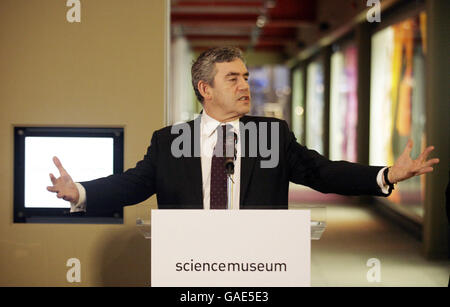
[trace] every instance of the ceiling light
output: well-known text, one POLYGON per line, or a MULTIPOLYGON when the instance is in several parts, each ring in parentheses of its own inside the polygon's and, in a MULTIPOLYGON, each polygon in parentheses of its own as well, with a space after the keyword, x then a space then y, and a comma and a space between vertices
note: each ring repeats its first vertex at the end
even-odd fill
POLYGON ((257 18, 256 25, 259 28, 263 28, 265 25, 267 21, 267 17, 263 15, 261 15, 257 18))

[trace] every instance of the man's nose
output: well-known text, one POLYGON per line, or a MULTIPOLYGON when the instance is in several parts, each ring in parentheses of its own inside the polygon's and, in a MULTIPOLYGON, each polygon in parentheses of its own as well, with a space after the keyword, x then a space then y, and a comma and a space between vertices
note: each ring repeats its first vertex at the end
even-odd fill
POLYGON ((248 80, 247 80, 244 78, 240 78, 240 80, 238 86, 238 90, 243 91, 248 91, 249 89, 249 87, 248 80))

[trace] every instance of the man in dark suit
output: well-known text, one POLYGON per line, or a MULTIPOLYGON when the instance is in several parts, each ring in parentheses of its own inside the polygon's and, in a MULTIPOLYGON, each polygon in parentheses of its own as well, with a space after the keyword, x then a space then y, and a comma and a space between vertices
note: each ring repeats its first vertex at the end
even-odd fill
POLYGON ((284 121, 272 118, 246 116, 251 106, 250 89, 248 83, 248 72, 239 48, 213 48, 202 53, 192 67, 192 81, 197 97, 203 106, 203 112, 196 120, 177 126, 163 128, 154 133, 146 155, 135 167, 121 174, 82 183, 74 183, 57 158, 53 158, 61 176, 57 178, 50 174, 53 186, 46 188, 72 204, 72 211, 82 211, 106 204, 117 208, 141 202, 156 193, 159 209, 215 209, 287 209, 289 181, 305 185, 322 192, 349 195, 389 195, 394 183, 432 171, 432 167, 439 159, 426 160, 428 155, 434 148, 430 145, 415 161, 410 158, 412 146, 411 140, 403 153, 391 167, 376 167, 341 161, 330 161, 316 152, 298 144, 284 121), (224 175, 225 169, 222 162, 217 162, 216 150, 223 147, 223 138, 227 129, 236 134, 235 174, 224 175), (274 149, 276 163, 268 168, 263 166, 268 157, 262 154, 264 148, 274 149), (183 149, 175 146, 181 138, 186 141, 183 149), (185 153, 180 156, 177 150, 185 153))

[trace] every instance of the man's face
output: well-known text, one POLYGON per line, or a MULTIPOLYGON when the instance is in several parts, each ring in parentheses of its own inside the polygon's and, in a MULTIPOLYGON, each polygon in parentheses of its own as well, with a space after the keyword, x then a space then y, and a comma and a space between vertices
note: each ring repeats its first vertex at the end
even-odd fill
POLYGON ((208 104, 208 109, 223 119, 227 119, 235 117, 241 117, 250 111, 251 103, 250 90, 248 82, 249 73, 244 63, 239 58, 231 62, 219 63, 215 63, 215 68, 216 74, 214 78, 214 84, 211 88, 211 103, 208 104))

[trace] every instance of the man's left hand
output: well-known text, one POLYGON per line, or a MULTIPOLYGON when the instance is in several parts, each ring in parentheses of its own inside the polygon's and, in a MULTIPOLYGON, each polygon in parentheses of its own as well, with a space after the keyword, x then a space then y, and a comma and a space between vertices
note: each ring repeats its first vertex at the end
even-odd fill
POLYGON ((434 171, 432 166, 438 163, 439 159, 435 158, 430 160, 426 160, 431 151, 434 150, 434 146, 430 146, 425 149, 419 156, 415 161, 410 156, 411 151, 413 147, 413 143, 411 139, 410 139, 407 144, 405 149, 389 170, 388 175, 388 180, 392 183, 397 183, 404 180, 408 179, 414 176, 417 176, 434 171))

